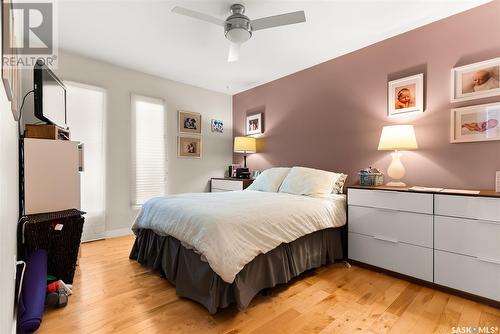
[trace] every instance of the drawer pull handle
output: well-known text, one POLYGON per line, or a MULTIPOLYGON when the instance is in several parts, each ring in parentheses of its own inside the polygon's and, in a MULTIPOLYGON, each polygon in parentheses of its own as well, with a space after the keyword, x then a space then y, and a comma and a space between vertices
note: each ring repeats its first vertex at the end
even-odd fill
POLYGON ((373 236, 374 239, 388 242, 395 243, 399 243, 399 241, 395 239, 388 238, 380 236, 373 236))
POLYGON ((500 260, 493 259, 487 258, 476 257, 477 259, 478 260, 484 262, 500 265, 500 260))

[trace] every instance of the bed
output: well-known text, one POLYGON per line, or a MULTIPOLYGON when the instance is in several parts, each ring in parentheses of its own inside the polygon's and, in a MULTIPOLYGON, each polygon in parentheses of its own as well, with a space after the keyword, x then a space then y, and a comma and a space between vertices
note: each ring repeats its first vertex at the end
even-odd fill
MULTIPOLYGON (((195 193, 172 195, 152 199, 145 203, 132 228, 136 236, 130 258, 157 270, 176 287, 177 295, 199 302, 212 314, 233 304, 243 311, 260 291, 289 281, 305 271, 342 259, 344 254, 342 239, 346 220, 345 195, 332 193, 294 194, 280 191, 251 190, 211 193, 195 193)), ((283 180, 275 190, 281 189, 283 180)))

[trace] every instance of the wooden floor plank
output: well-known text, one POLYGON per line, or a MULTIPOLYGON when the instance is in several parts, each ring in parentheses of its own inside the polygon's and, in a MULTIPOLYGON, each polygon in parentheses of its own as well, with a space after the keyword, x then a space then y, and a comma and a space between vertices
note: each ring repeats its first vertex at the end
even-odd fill
POLYGON ((389 276, 357 267, 347 268, 340 263, 327 266, 305 273, 288 284, 275 287, 270 296, 257 296, 246 310, 239 312, 234 306, 211 315, 199 304, 176 296, 175 287, 157 273, 127 258, 134 240, 130 236, 83 244, 74 283, 74 294, 65 308, 47 310, 38 333, 209 333, 247 334, 266 333, 367 333, 371 334, 388 333, 450 333, 453 326, 474 326, 495 327, 500 321, 500 310, 389 276))

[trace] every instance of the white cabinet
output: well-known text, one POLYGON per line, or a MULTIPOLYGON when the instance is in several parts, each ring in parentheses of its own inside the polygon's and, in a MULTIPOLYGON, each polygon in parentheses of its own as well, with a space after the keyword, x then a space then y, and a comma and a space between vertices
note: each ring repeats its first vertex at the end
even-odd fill
POLYGON ((60 211, 68 209, 80 209, 80 186, 79 157, 78 142, 59 140, 37 139, 30 139, 26 138, 24 142, 24 198, 25 214, 33 214, 60 211))
POLYGON ((378 190, 357 189, 349 188, 348 193, 348 254, 351 259, 432 282, 433 278, 433 199, 432 194, 412 193, 378 190))
POLYGON ((403 191, 349 188, 348 193, 348 255, 350 259, 414 277, 490 299, 500 301, 500 197, 470 196, 447 194, 418 193, 403 191))

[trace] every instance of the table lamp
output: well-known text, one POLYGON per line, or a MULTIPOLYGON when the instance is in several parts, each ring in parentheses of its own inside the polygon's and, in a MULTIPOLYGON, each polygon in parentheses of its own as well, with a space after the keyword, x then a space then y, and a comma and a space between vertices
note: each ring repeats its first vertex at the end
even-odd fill
POLYGON ((418 148, 414 129, 412 125, 394 125, 383 127, 378 147, 378 150, 395 150, 392 154, 392 161, 387 171, 388 176, 393 180, 387 183, 388 186, 400 186, 398 187, 406 186, 406 184, 400 181, 405 175, 405 169, 400 159, 401 154, 400 150, 412 150, 418 148))
POLYGON ((234 153, 244 153, 244 168, 237 168, 236 173, 238 178, 250 178, 250 173, 247 167, 246 160, 248 153, 256 153, 256 139, 252 137, 234 137, 234 153))

